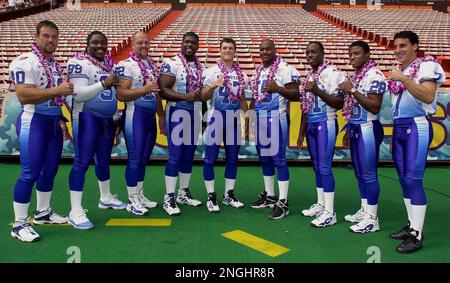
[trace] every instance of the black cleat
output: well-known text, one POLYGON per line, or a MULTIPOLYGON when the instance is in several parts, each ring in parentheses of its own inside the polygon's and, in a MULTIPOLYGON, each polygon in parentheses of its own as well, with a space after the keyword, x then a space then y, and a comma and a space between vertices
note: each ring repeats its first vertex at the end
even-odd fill
POLYGON ((281 219, 283 218, 289 214, 289 210, 287 201, 283 199, 282 199, 275 203, 273 210, 268 216, 269 219, 278 220, 276 219, 281 219))
POLYGON ((408 225, 404 226, 402 229, 397 232, 394 232, 390 234, 389 235, 390 238, 398 240, 405 240, 409 237, 411 228, 409 222, 408 225))
POLYGON ((266 208, 268 207, 273 208, 276 202, 277 202, 277 198, 274 196, 268 196, 266 191, 265 191, 260 194, 258 199, 251 204, 251 207, 254 208, 266 208))
POLYGON ((410 234, 409 234, 407 239, 404 240, 401 244, 397 246, 396 250, 400 253, 412 253, 416 251, 421 249, 423 246, 423 239, 421 240, 417 239, 419 232, 413 229, 411 229, 410 234))

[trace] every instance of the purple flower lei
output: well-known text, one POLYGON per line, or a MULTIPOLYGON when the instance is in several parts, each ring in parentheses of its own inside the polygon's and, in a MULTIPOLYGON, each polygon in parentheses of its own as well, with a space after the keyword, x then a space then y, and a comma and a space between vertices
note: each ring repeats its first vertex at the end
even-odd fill
MULTIPOLYGON (((372 68, 376 66, 376 65, 375 61, 371 60, 370 60, 364 64, 360 70, 356 71, 350 79, 354 87, 357 88, 362 79, 366 76, 367 72, 372 68)), ((343 116, 344 119, 348 120, 352 114, 354 108, 357 102, 355 97, 351 94, 345 94, 344 97, 344 105, 342 110, 343 116)))
MULTIPOLYGON (((411 71, 408 77, 411 79, 415 78, 419 69, 421 63, 432 61, 433 62, 437 62, 436 58, 432 56, 424 56, 426 57, 421 57, 416 59, 410 66, 411 71)), ((387 85, 388 83, 388 90, 389 90, 391 94, 398 95, 402 93, 406 90, 405 86, 399 81, 392 80, 388 80, 387 85)), ((403 72, 404 71, 404 67, 399 69, 403 72)))
MULTIPOLYGON (((263 69, 264 69, 264 65, 261 63, 258 67, 256 71, 256 73, 252 80, 251 84, 252 86, 253 97, 257 103, 263 100, 268 96, 267 92, 263 90, 262 95, 259 95, 258 89, 259 79, 260 76, 263 69)), ((279 56, 276 56, 275 60, 274 61, 270 67, 268 77, 267 76, 267 81, 268 81, 272 80, 275 74, 278 69, 281 60, 279 56)))
POLYGON ((195 89, 200 89, 203 87, 202 82, 202 69, 201 65, 196 56, 194 56, 194 61, 196 68, 197 73, 197 77, 195 77, 188 65, 186 58, 181 52, 178 52, 177 55, 180 59, 187 73, 188 85, 188 92, 192 91, 195 89))
MULTIPOLYGON (((44 68, 47 79, 47 81, 51 88, 56 86, 55 80, 54 82, 52 71, 50 66, 49 63, 54 63, 58 76, 62 78, 63 74, 62 68, 60 66, 53 56, 48 62, 47 60, 37 44, 33 42, 32 47, 32 52, 38 57, 39 61, 39 62, 44 68)), ((65 97, 61 96, 56 96, 54 99, 55 103, 60 106, 64 105, 65 101, 65 97)))
POLYGON ((228 94, 228 98, 232 101, 240 101, 240 100, 244 95, 245 82, 243 73, 238 64, 234 62, 232 66, 237 74, 239 83, 239 87, 237 93, 233 93, 231 82, 228 71, 223 61, 219 60, 217 64, 221 72, 224 76, 224 83, 228 94))
POLYGON ((92 56, 87 52, 83 51, 84 52, 77 52, 74 57, 77 59, 85 59, 89 61, 94 65, 101 68, 102 69, 108 73, 111 73, 112 70, 114 65, 114 62, 109 52, 106 53, 104 57, 104 62, 102 62, 92 56))
POLYGON ((311 107, 315 100, 315 97, 313 93, 305 90, 305 87, 308 82, 312 77, 314 81, 317 81, 321 74, 330 64, 326 59, 318 68, 316 72, 311 68, 310 68, 307 74, 305 79, 300 87, 300 98, 302 111, 303 113, 307 113, 310 111, 311 107))
MULTIPOLYGON (((150 78, 148 74, 147 69, 143 62, 142 58, 139 56, 133 51, 129 54, 131 58, 131 59, 135 61, 138 65, 140 70, 140 74, 142 75, 143 79, 143 84, 145 85, 146 83, 150 78)), ((156 65, 152 59, 150 58, 152 57, 147 57, 146 61, 151 68, 153 72, 155 79, 156 82, 160 81, 159 80, 159 71, 156 65)), ((157 94, 154 92, 150 93, 154 96, 157 94)))

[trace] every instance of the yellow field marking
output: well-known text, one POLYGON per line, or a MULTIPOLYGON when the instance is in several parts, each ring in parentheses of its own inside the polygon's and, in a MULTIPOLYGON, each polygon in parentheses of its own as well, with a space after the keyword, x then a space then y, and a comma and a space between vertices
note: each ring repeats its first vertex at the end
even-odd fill
POLYGON ((289 251, 289 249, 287 248, 259 237, 253 235, 240 230, 235 230, 222 234, 222 236, 258 251, 272 257, 276 257, 289 251))
POLYGON ((112 218, 114 219, 109 219, 105 226, 171 226, 172 219, 118 219, 112 218))

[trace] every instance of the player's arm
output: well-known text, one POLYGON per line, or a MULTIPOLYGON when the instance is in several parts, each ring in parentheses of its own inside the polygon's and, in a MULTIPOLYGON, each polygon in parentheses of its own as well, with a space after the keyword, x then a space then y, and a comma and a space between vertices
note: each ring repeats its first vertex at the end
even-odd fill
POLYGON ((307 120, 307 113, 302 113, 300 126, 299 129, 299 134, 297 142, 297 145, 300 149, 303 148, 303 143, 305 136, 306 138, 307 120))
POLYGON ((425 81, 419 84, 416 83, 402 72, 398 69, 393 69, 390 73, 388 79, 399 81, 403 84, 408 91, 416 98, 421 101, 427 104, 431 104, 434 101, 437 87, 437 83, 434 81, 425 81))
POLYGON ((38 104, 52 99, 60 95, 64 96, 73 95, 73 85, 66 81, 59 85, 60 86, 44 89, 38 89, 35 85, 27 84, 16 84, 15 88, 18 99, 21 104, 38 104))
POLYGON ((298 84, 296 83, 289 83, 282 87, 276 84, 275 80, 271 79, 273 80, 268 81, 265 87, 265 91, 270 92, 274 92, 278 93, 284 97, 289 100, 298 100, 299 98, 299 93, 298 84))
MULTIPOLYGON (((202 101, 207 101, 211 99, 213 97, 215 89, 219 87, 222 87, 224 83, 224 79, 223 76, 220 76, 219 79, 209 84, 207 84, 202 88, 201 93, 202 101)), ((207 78, 206 82, 210 82, 209 78, 208 80, 207 78)))
POLYGON ((116 89, 117 91, 117 96, 120 101, 125 102, 131 101, 135 100, 148 93, 154 92, 155 91, 159 91, 159 89, 157 83, 151 80, 148 80, 144 86, 135 89, 131 89, 132 84, 132 80, 123 79, 119 79, 119 84, 116 89))
MULTIPOLYGON (((386 87, 385 82, 381 81, 377 81, 376 88, 370 89, 367 97, 360 93, 358 90, 353 94, 357 101, 363 108, 372 113, 375 114, 379 113, 383 99, 383 95, 385 91, 386 87)), ((347 93, 351 94, 351 89, 353 88, 353 84, 347 80, 340 86, 340 89, 347 93)))
POLYGON ((344 97, 341 95, 331 95, 324 91, 319 88, 316 81, 311 81, 306 84, 305 89, 312 92, 317 96, 318 96, 328 105, 336 109, 342 109, 344 102, 344 97))
POLYGON ((198 91, 193 91, 187 94, 182 94, 175 91, 172 88, 176 81, 176 77, 167 75, 161 73, 160 77, 161 95, 161 97, 169 101, 181 101, 185 100, 189 102, 194 102, 195 100, 195 93, 198 91))

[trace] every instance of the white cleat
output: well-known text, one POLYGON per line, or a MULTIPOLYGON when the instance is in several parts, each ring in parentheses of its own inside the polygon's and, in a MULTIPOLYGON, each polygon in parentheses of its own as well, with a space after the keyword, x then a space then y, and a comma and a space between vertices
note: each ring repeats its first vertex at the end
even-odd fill
POLYGON ((380 230, 379 224, 378 217, 375 216, 368 213, 366 213, 365 217, 363 220, 356 224, 351 226, 350 229, 353 232, 358 233, 362 233, 375 232, 380 230))
POLYGON ((36 211, 34 215, 33 224, 39 225, 46 224, 64 224, 68 222, 68 218, 64 216, 59 215, 52 210, 50 206, 47 210, 41 211, 36 211))
POLYGON ((133 194, 128 197, 129 201, 129 202, 127 205, 126 210, 131 213, 138 216, 143 216, 148 214, 149 213, 148 209, 144 207, 144 205, 140 202, 140 198, 138 194, 136 193, 134 194, 133 194))
POLYGON ((176 205, 174 193, 168 193, 170 194, 166 194, 164 198, 163 208, 169 216, 177 216, 181 214, 181 213, 180 209, 176 205))
POLYGON ((138 194, 140 202, 145 208, 149 209, 156 208, 157 206, 157 202, 153 201, 152 201, 144 196, 143 191, 143 189, 139 190, 138 194))
POLYGON ((206 204, 208 211, 212 213, 216 213, 220 212, 220 209, 217 202, 217 197, 215 192, 211 192, 213 193, 208 193, 208 200, 206 204))
POLYGON ((302 214, 305 216, 310 217, 317 217, 321 214, 322 214, 324 210, 324 206, 318 203, 314 203, 316 204, 311 205, 308 209, 302 210, 302 214))
POLYGON ((23 221, 15 221, 13 224, 13 229, 11 232, 11 236, 23 242, 35 242, 39 240, 40 240, 40 235, 35 231, 34 230, 29 222, 30 218, 29 217, 23 221))
POLYGON ((127 204, 121 201, 117 198, 117 195, 110 195, 110 196, 104 199, 100 199, 98 206, 101 209, 107 209, 111 208, 115 210, 121 210, 126 209, 127 205, 127 204))
POLYGON ((69 219, 68 221, 75 229, 84 230, 92 229, 94 226, 92 222, 88 219, 86 215, 87 209, 82 209, 80 210, 71 210, 69 214, 69 219))
POLYGON ((244 204, 237 199, 234 195, 234 190, 229 190, 224 196, 222 203, 228 206, 230 206, 236 208, 243 208, 244 206, 244 204))
POLYGON ((324 210, 323 213, 311 222, 311 225, 321 228, 326 227, 333 225, 337 223, 336 214, 337 213, 333 213, 326 211, 328 210, 324 210))
POLYGON ((183 204, 196 207, 201 205, 202 203, 202 202, 192 197, 190 192, 188 188, 183 189, 179 190, 178 195, 176 200, 178 204, 183 204))
POLYGON ((366 216, 366 212, 365 212, 363 207, 361 207, 355 214, 351 215, 346 215, 344 218, 345 221, 353 223, 358 223, 362 221, 365 217, 366 216))

